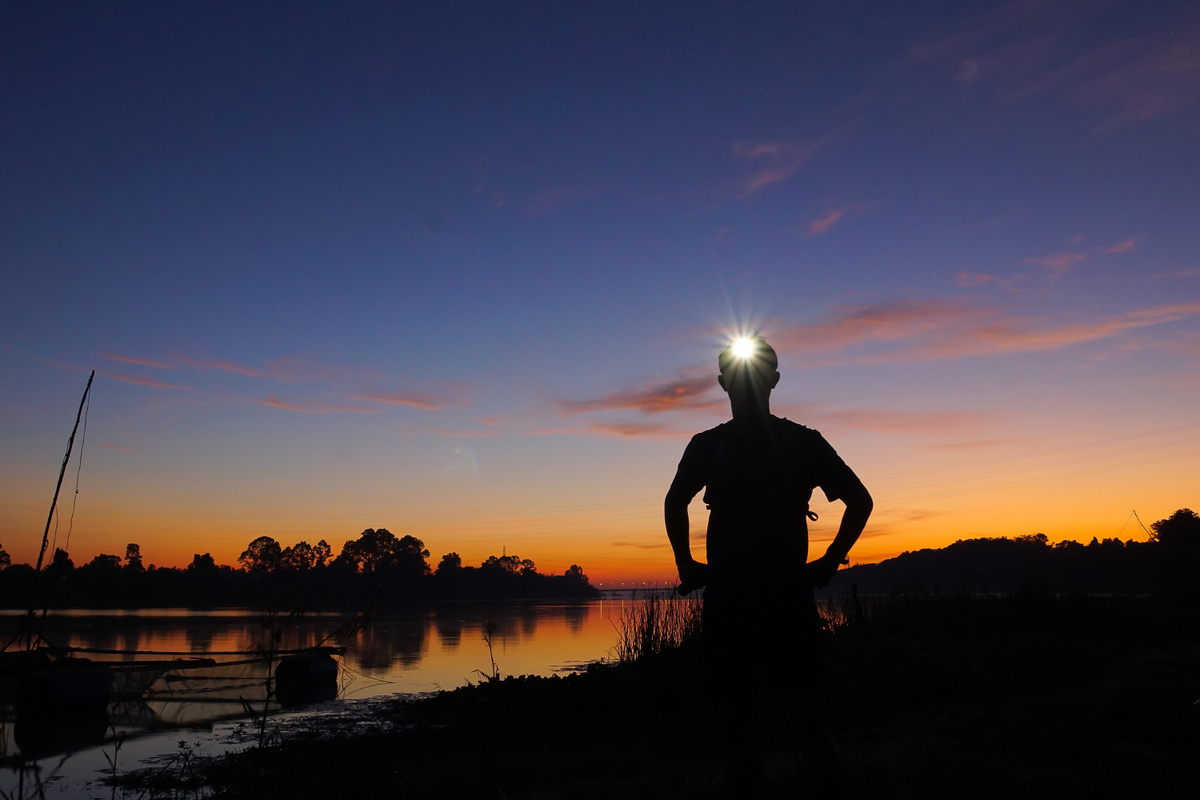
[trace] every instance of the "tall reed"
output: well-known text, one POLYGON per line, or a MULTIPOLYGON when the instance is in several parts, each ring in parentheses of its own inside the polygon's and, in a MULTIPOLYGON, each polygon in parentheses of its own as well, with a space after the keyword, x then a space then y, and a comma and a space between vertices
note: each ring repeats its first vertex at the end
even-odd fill
POLYGON ((615 623, 618 639, 613 652, 618 663, 631 663, 697 641, 700 635, 702 601, 698 598, 678 598, 658 592, 651 592, 642 597, 635 597, 623 611, 615 623))

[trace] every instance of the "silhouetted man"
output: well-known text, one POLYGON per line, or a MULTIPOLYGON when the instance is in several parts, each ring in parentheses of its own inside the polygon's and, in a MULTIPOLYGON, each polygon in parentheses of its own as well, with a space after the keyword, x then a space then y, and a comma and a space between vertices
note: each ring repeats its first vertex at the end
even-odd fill
POLYGON ((691 438, 665 501, 666 526, 684 592, 706 585, 703 613, 705 653, 726 735, 729 788, 740 796, 754 796, 761 782, 764 749, 772 736, 801 737, 808 758, 800 780, 822 797, 844 795, 838 750, 831 736, 824 705, 818 645, 820 626, 812 589, 826 586, 863 530, 874 503, 862 483, 818 432, 770 414, 769 395, 780 379, 776 352, 760 337, 738 340, 719 355, 719 383, 729 396, 733 419, 691 438), (809 499, 818 485, 830 501, 842 500, 846 506, 838 533, 824 555, 808 563, 809 499), (694 560, 690 550, 688 504, 703 487, 709 512, 706 564, 694 560))

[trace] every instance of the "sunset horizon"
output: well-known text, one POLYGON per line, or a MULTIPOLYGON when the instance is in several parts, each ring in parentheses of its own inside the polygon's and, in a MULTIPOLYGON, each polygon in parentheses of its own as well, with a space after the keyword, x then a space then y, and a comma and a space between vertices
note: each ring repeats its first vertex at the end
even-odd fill
MULTIPOLYGON (((1197 504, 1194 476, 1200 453, 1200 159, 1200 15, 1185 3, 1146 12, 1120 5, 1030 3, 967 9, 824 6, 806 10, 539 6, 534 14, 367 6, 353 16, 286 4, 80 7, 57 13, 17 4, 0 32, 4 126, 0 321, 0 543, 15 563, 35 563, 65 445, 89 371, 97 375, 59 501, 56 538, 78 564, 137 542, 148 565, 185 567, 198 552, 230 565, 253 538, 340 545, 370 527, 420 538, 436 559, 453 550, 469 565, 507 551, 555 575, 578 563, 596 585, 676 581, 662 503, 689 437, 729 419, 728 399, 717 383, 717 353, 738 333, 762 334, 780 354, 772 413, 820 431, 873 494, 875 511, 849 559, 862 564, 970 538, 1045 534, 1050 540, 1147 539, 1142 526, 1197 504)), ((810 555, 832 539, 843 507, 815 493, 810 555)), ((703 558, 706 512, 699 497, 690 505, 693 548, 703 558)))

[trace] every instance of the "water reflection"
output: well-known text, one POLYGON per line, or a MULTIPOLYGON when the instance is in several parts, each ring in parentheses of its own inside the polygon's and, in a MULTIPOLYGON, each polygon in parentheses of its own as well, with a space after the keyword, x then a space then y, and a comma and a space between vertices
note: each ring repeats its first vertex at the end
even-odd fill
MULTIPOLYGON (((297 649, 322 645, 339 645, 347 648, 340 660, 339 698, 351 699, 454 688, 490 672, 493 656, 502 675, 549 674, 608 657, 616 638, 613 624, 627 600, 548 604, 467 604, 426 611, 380 615, 353 636, 336 638, 347 619, 337 615, 311 615, 265 627, 259 614, 244 611, 190 612, 183 610, 132 612, 74 612, 51 614, 46 621, 45 637, 52 643, 91 650, 90 658, 110 662, 151 659, 210 656, 219 662, 216 666, 173 670, 156 679, 141 698, 124 698, 108 707, 106 719, 85 719, 86 725, 68 726, 46 717, 18 722, 9 708, 0 727, 0 761, 13 765, 67 752, 83 752, 64 761, 67 778, 72 777, 72 763, 96 763, 103 738, 119 732, 127 736, 152 738, 158 732, 175 732, 246 716, 247 703, 261 709, 267 698, 267 667, 260 658, 235 654, 270 648, 271 629, 282 630, 275 649, 297 649), (48 742, 47 732, 66 737, 62 742, 48 742), (491 653, 483 637, 492 624, 491 653)), ((0 793, 12 793, 22 772, 14 767, 0 771, 0 793)), ((20 622, 17 612, 0 612, 0 635, 10 638, 20 622)), ((94 779, 94 768, 80 778, 94 779)))

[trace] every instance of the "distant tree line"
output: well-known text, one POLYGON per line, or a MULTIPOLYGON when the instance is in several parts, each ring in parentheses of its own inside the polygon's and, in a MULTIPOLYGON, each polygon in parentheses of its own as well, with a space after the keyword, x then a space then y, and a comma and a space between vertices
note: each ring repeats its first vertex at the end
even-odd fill
POLYGON ((28 564, 12 564, 9 554, 0 547, 0 607, 101 608, 271 606, 290 609, 363 608, 436 601, 580 598, 599 597, 581 567, 573 565, 561 575, 539 574, 533 561, 513 555, 490 556, 478 566, 464 566, 457 552, 445 553, 434 570, 429 563, 430 552, 421 540, 410 535, 397 537, 385 528, 369 529, 345 543, 337 557, 324 539, 313 545, 303 541, 284 547, 275 538, 263 535, 251 541, 237 559, 237 566, 218 565, 210 553, 196 553, 187 568, 145 566, 138 543, 127 544, 124 559, 114 554, 101 554, 77 568, 67 552, 57 548, 49 564, 40 574, 28 564))
POLYGON ((1006 538, 981 538, 960 540, 944 548, 907 552, 876 564, 858 565, 838 572, 830 587, 832 593, 882 594, 907 591, 1009 593, 1032 588, 1056 593, 1141 594, 1195 592, 1200 571, 1200 516, 1186 507, 1150 525, 1148 541, 1093 538, 1088 544, 1067 540, 1052 545, 1043 533, 1006 538))

